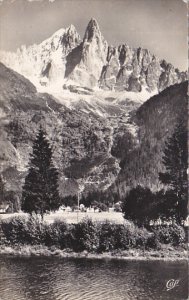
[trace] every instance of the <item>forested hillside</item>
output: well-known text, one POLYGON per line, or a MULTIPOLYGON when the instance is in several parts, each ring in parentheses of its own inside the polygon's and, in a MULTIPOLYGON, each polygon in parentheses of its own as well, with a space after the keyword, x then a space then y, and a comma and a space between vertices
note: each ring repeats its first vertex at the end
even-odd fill
MULTIPOLYGON (((122 169, 114 186, 114 187, 122 196, 132 186, 139 184, 157 189, 159 185, 158 174, 160 171, 164 170, 162 163, 162 158, 165 142, 172 134, 179 121, 182 120, 187 128, 187 100, 188 102, 187 93, 188 83, 184 82, 170 87, 147 101, 137 110, 135 115, 131 118, 131 122, 134 122, 138 129, 137 137, 137 142, 133 148, 133 149, 126 153, 120 164, 122 169)), ((125 145, 127 149, 128 138, 125 145)), ((122 143, 122 148, 124 147, 122 143)))

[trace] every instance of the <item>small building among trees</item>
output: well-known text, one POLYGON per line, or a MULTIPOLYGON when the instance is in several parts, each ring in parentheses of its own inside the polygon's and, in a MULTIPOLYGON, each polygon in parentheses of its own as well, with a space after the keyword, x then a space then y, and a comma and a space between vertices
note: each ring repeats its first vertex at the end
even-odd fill
POLYGON ((9 213, 11 209, 9 204, 7 203, 3 203, 5 204, 0 204, 0 214, 5 213, 9 213))

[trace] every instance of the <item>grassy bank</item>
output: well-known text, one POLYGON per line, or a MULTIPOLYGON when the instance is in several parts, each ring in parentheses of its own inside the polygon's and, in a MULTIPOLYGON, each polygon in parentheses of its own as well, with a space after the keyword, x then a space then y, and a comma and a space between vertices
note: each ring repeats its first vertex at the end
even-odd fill
POLYGON ((160 260, 171 261, 184 260, 188 260, 188 252, 181 247, 172 248, 166 247, 158 251, 156 250, 142 250, 138 249, 132 250, 121 250, 114 252, 95 253, 91 253, 87 251, 78 252, 74 252, 69 249, 62 250, 58 248, 54 247, 49 247, 42 245, 30 245, 24 246, 18 245, 10 246, 0 245, 0 255, 17 256, 30 257, 37 256, 35 257, 43 256, 47 257, 70 258, 77 258, 100 259, 108 259, 131 260, 160 260))
POLYGON ((69 224, 60 220, 56 220, 55 222, 50 224, 42 222, 38 219, 22 217, 16 217, 11 219, 3 220, 1 224, 1 229, 2 233, 0 245, 0 254, 19 255, 41 255, 67 257, 109 258, 136 259, 186 259, 187 255, 186 236, 184 229, 180 226, 176 224, 171 226, 155 227, 148 230, 144 228, 139 228, 133 224, 118 224, 107 220, 102 222, 97 222, 87 218, 76 224, 69 224))

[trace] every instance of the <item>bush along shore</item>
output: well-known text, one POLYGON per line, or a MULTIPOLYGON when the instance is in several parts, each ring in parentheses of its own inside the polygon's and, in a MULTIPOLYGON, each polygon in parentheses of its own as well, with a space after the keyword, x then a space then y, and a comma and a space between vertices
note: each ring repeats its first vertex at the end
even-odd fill
POLYGON ((38 256, 78 257, 99 258, 134 259, 164 259, 166 260, 187 259, 187 234, 183 227, 176 224, 169 226, 148 227, 150 229, 136 227, 134 224, 117 224, 106 220, 103 222, 95 222, 88 218, 83 220, 77 224, 68 224, 62 221, 56 220, 51 224, 44 223, 38 218, 14 217, 13 218, 2 221, 1 226, 0 254, 18 255, 27 256, 33 255, 38 256))

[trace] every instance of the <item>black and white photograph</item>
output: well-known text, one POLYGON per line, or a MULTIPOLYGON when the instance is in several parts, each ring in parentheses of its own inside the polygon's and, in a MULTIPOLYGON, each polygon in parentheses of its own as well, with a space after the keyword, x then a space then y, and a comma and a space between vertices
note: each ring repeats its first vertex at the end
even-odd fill
POLYGON ((188 238, 189 218, 188 191, 188 0, 0 0, 0 300, 189 300, 188 238))

